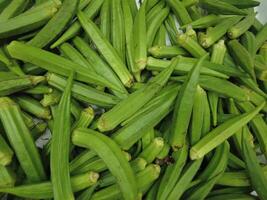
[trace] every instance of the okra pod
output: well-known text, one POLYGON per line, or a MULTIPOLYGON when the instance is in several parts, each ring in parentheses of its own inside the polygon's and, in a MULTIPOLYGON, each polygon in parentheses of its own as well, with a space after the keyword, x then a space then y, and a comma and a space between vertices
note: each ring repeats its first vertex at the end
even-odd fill
POLYGON ((21 43, 22 42, 13 41, 6 47, 11 55, 11 56, 24 61, 25 62, 29 62, 36 65, 41 67, 51 72, 66 76, 68 76, 69 72, 73 70, 77 73, 75 77, 76 79, 84 82, 93 84, 97 84, 101 86, 107 86, 113 88, 112 84, 97 74, 92 72, 88 73, 88 71, 84 69, 84 67, 71 61, 57 55, 44 50, 21 43))
POLYGON ((14 172, 10 167, 5 167, 7 166, 0 165, 0 187, 3 188, 14 187, 16 180, 16 176, 14 172))
POLYGON ((194 98, 198 83, 199 79, 200 71, 201 65, 202 67, 203 62, 207 57, 207 55, 200 59, 190 71, 178 94, 174 109, 173 120, 172 131, 170 137, 170 141, 169 141, 173 149, 176 150, 181 147, 185 144, 185 140, 189 125, 191 115, 193 106, 194 98), (183 119, 182 121, 179 119, 183 119))
MULTIPOLYGON (((178 46, 154 46, 150 48, 149 49, 148 51, 153 57, 158 58, 172 58, 179 55, 183 55, 184 56, 189 54, 182 48, 178 46)), ((148 65, 149 63, 149 57, 148 59, 148 65)))
POLYGON ((248 31, 246 31, 241 37, 241 43, 247 50, 251 55, 253 59, 254 58, 256 53, 256 41, 255 36, 252 32, 248 31))
POLYGON ((108 41, 110 41, 111 37, 111 6, 111 0, 105 0, 102 5, 100 11, 100 29, 101 31, 108 41))
POLYGON ((22 91, 28 88, 30 88, 45 80, 45 77, 41 76, 26 76, 24 77, 10 77, 9 79, 0 81, 0 96, 5 96, 18 92, 22 91))
POLYGON ((24 90, 23 92, 25 93, 34 95, 35 94, 49 94, 53 92, 53 89, 48 86, 39 84, 39 85, 36 86, 32 88, 24 90))
POLYGON ((267 39, 267 25, 266 23, 256 35, 256 51, 262 46, 267 39))
POLYGON ((237 7, 241 9, 255 7, 259 5, 260 3, 260 2, 252 0, 238 1, 240 0, 221 0, 224 2, 228 3, 237 7))
POLYGON ((146 163, 151 163, 156 157, 160 152, 162 149, 164 145, 164 141, 163 138, 158 137, 156 138, 152 141, 151 142, 139 155, 139 157, 140 157, 146 160, 148 162, 146 163))
POLYGON ((28 179, 33 182, 38 182, 44 180, 46 177, 45 173, 40 156, 33 140, 30 134, 29 130, 26 126, 23 120, 20 109, 16 103, 7 97, 2 97, 0 100, 0 115, 1 121, 3 125, 8 139, 13 149, 20 164, 28 179))
POLYGON ((11 163, 12 159, 14 154, 12 150, 9 146, 1 134, 0 136, 0 165, 5 166, 11 163))
POLYGON ((128 199, 136 199, 137 195, 137 190, 135 178, 132 170, 129 164, 123 155, 122 151, 116 143, 108 137, 101 134, 92 130, 78 128, 80 129, 75 130, 72 137, 72 142, 77 145, 92 149, 97 152, 97 153, 107 165, 112 174, 115 176, 122 192, 123 196, 128 199))
POLYGON ((252 120, 260 111, 264 106, 265 102, 264 102, 254 110, 237 116, 233 118, 228 120, 214 129, 203 138, 196 144, 191 148, 190 153, 190 158, 194 160, 195 159, 199 159, 216 147, 239 130, 242 127, 252 120))
POLYGON ((190 25, 193 29, 198 29, 207 28, 211 26, 217 25, 223 18, 222 16, 213 14, 208 14, 210 15, 204 16, 202 17, 196 20, 195 20, 188 24, 186 24, 180 27, 183 29, 190 25))
MULTIPOLYGON (((37 199, 46 199, 53 198, 53 187, 52 182, 42 182, 40 183, 32 184, 16 186, 14 187, 2 188, 1 187, 0 192, 3 192, 14 195, 24 198, 37 199)), ((96 184, 97 181, 100 175, 94 172, 86 172, 88 173, 81 174, 71 177, 71 185, 73 192, 78 192, 95 184, 96 184)))
POLYGON ((14 0, 12 1, 11 1, 9 5, 1 12, 0 17, 0 22, 6 21, 7 20, 20 14, 24 10, 26 5, 29 3, 28 0, 14 0))
POLYGON ((83 12, 78 12, 78 18, 83 27, 85 31, 88 35, 93 41, 102 55, 110 65, 125 86, 130 87, 132 84, 132 77, 122 60, 114 48, 107 40, 103 35, 95 24, 90 19, 88 20, 83 12))

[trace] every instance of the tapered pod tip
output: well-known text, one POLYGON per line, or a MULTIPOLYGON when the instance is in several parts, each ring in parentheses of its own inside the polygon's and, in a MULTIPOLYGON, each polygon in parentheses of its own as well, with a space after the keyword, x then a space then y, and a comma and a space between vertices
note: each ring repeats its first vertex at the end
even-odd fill
POLYGON ((90 181, 90 182, 95 183, 98 181, 99 177, 100 177, 98 173, 94 172, 88 172, 88 177, 90 181))
POLYGON ((13 100, 8 97, 0 97, 0 108, 4 108, 4 107, 17 105, 13 100))

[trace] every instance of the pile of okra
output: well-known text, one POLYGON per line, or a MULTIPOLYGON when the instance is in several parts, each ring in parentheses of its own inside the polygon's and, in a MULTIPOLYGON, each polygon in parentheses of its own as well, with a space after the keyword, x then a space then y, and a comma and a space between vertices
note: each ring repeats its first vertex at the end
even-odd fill
POLYGON ((134 0, 0 0, 0 200, 40 199, 71 200, 253 200, 267 200, 267 32, 267 24, 262 24, 257 18, 256 8, 261 4, 255 0, 145 0, 138 2, 134 0))

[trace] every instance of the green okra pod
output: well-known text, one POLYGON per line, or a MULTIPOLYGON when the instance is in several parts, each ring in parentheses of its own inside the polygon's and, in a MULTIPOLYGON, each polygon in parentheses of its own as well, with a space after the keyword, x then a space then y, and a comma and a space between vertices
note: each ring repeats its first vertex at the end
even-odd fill
POLYGON ((164 145, 164 141, 163 138, 159 137, 156 137, 156 138, 152 140, 150 144, 145 148, 144 149, 138 156, 146 160, 148 162, 146 163, 151 163, 161 151, 164 145))
POLYGON ((228 35, 231 39, 235 39, 239 37, 247 31, 253 24, 255 19, 255 15, 257 14, 254 13, 252 13, 248 15, 242 20, 238 23, 236 24, 228 30, 228 35))
POLYGON ((92 107, 88 107, 84 109, 83 109, 80 115, 78 121, 77 119, 73 125, 72 124, 72 129, 74 129, 78 127, 82 127, 86 128, 90 125, 94 118, 95 114, 95 113, 92 107))
POLYGON ((31 114, 32 114, 37 117, 44 119, 50 119, 51 117, 49 108, 46 108, 41 105, 40 102, 33 98, 29 96, 23 96, 22 95, 14 97, 15 100, 21 108, 23 110, 31 114))
MULTIPOLYGON (((14 195, 24 198, 37 199, 46 199, 53 198, 53 187, 52 182, 41 182, 41 183, 22 185, 13 187, 3 188, 0 189, 0 192, 3 192, 14 195)), ((94 172, 86 172, 88 173, 81 174, 71 177, 71 185, 73 192, 78 192, 95 184, 96 184, 97 181, 100 175, 94 172)))
POLYGON ((30 131, 32 136, 34 140, 36 140, 43 134, 47 127, 48 126, 47 123, 43 122, 40 122, 36 124, 30 131))
POLYGON ((196 144, 192 147, 190 151, 190 155, 191 159, 199 159, 216 147, 239 130, 242 127, 252 120, 260 111, 263 107, 265 103, 264 101, 263 103, 254 110, 237 116, 233 118, 228 120, 214 129, 204 137, 196 144))
POLYGON ((9 146, 1 134, 0 136, 0 165, 5 166, 11 163, 12 159, 14 154, 12 150, 9 146))
POLYGON ((267 32, 267 24, 265 24, 256 35, 256 51, 263 45, 267 38, 266 34, 267 32))
POLYGON ((71 130, 70 123, 71 111, 70 113, 71 101, 71 90, 73 81, 74 73, 72 72, 69 77, 67 82, 66 87, 60 100, 54 120, 51 148, 51 158, 50 162, 51 176, 51 182, 52 180, 54 198, 59 200, 60 199, 70 199, 68 200, 74 199, 74 197, 71 186, 70 175, 69 162, 70 142, 71 130))
POLYGON ((0 115, 1 121, 3 125, 8 139, 13 149, 20 164, 28 179, 33 182, 38 182, 46 179, 45 171, 44 170, 40 156, 33 140, 30 134, 29 130, 24 123, 20 109, 17 104, 7 97, 2 97, 0 100, 0 115))
POLYGON ((34 94, 32 95, 37 94, 49 94, 53 92, 53 89, 51 87, 44 85, 40 84, 36 86, 35 86, 32 88, 24 90, 23 92, 29 94, 34 94))
MULTIPOLYGON (((68 40, 76 36, 79 31, 80 31, 82 27, 79 21, 77 21, 73 23, 56 42, 51 45, 51 48, 54 48, 58 46, 68 40)), ((92 18, 96 16, 102 5, 104 1, 105 0, 100 0, 96 1, 91 1, 83 11, 87 17, 92 19, 92 18)))
POLYGON ((29 0, 13 0, 7 7, 6 6, 2 12, 1 11, 0 18, 0 22, 6 21, 7 20, 18 15, 22 12, 23 12, 23 11, 29 2, 27 1, 29 0))
POLYGON ((16 180, 16 176, 14 172, 10 167, 5 167, 7 166, 0 165, 0 187, 3 188, 14 187, 16 180))
POLYGON ((141 142, 142 140, 142 149, 144 149, 152 142, 155 137, 155 131, 152 127, 152 129, 148 130, 146 134, 142 137, 141 142))
MULTIPOLYGON (((148 51, 153 57, 158 58, 172 58, 179 55, 183 55, 184 56, 189 54, 182 48, 178 46, 162 46, 156 45, 158 46, 154 46, 148 49, 148 51)), ((149 57, 148 59, 148 64, 149 62, 149 57)))
MULTIPOLYGON (((155 6, 151 8, 147 13, 146 11, 146 24, 149 25, 153 19, 157 16, 160 11, 165 7, 166 3, 163 1, 158 1, 160 2, 156 2, 155 6)), ((148 0, 148 4, 149 4, 149 0, 148 0)))
MULTIPOLYGON (((94 88, 84 84, 78 82, 74 82, 73 84, 72 91, 72 96, 77 99, 83 102, 100 106, 106 107, 110 107, 117 104, 120 100, 116 97, 112 95, 98 90, 94 88)), ((62 91, 64 91, 67 81, 62 77, 53 73, 48 73, 47 78, 48 84, 62 91)), ((43 103, 47 104, 44 99, 43 103)))
POLYGON ((245 15, 248 13, 244 10, 240 9, 229 3, 223 1, 217 0, 200 0, 200 6, 205 9, 210 13, 218 14, 231 15, 245 15))
POLYGON ((213 14, 208 14, 210 15, 204 16, 202 17, 196 20, 195 20, 188 24, 186 24, 180 27, 183 29, 190 25, 193 29, 198 29, 207 28, 211 26, 213 26, 219 23, 223 18, 222 16, 213 14))
POLYGON ((256 197, 252 196, 253 195, 243 194, 222 194, 220 195, 215 195, 211 197, 208 197, 207 200, 222 200, 227 199, 242 200, 256 200, 256 197))
POLYGON ((198 44, 199 43, 187 35, 185 34, 180 34, 177 38, 177 43, 186 50, 194 57, 196 58, 200 58, 207 54, 207 52, 198 44))
POLYGON ((114 129, 117 126, 137 111, 146 103, 153 98, 154 95, 161 90, 161 88, 165 85, 169 78, 173 70, 177 63, 177 59, 174 59, 168 68, 167 68, 158 75, 149 81, 146 85, 130 95, 115 106, 110 110, 102 115, 99 120, 98 123, 98 129, 101 131, 106 131, 114 129), (129 108, 130 103, 131 104, 131 108, 129 108), (130 102, 135 102, 134 104, 130 102))
POLYGON ((239 169, 243 169, 247 168, 245 166, 245 162, 235 155, 231 153, 229 154, 229 158, 228 165, 232 168, 239 169))
POLYGON ((237 7, 241 9, 255 7, 261 4, 260 3, 259 1, 249 0, 242 1, 236 0, 221 0, 224 2, 228 3, 237 7))
POLYGON ((103 35, 95 24, 90 19, 88 20, 83 12, 79 12, 78 15, 79 20, 83 27, 85 31, 88 35, 93 41, 102 55, 110 65, 125 86, 130 87, 132 83, 133 79, 131 75, 120 57, 114 48, 107 40, 103 35))
POLYGON ((137 195, 137 191, 136 182, 133 172, 129 164, 126 159, 123 155, 121 150, 117 144, 112 140, 106 136, 92 130, 86 129, 81 129, 81 128, 74 131, 72 138, 73 143, 80 146, 87 147, 94 150, 103 160, 107 165, 112 174, 116 177, 118 183, 124 197, 128 199, 136 199, 137 195))
MULTIPOLYGON (((51 72, 66 76, 68 75, 70 71, 74 70, 76 73, 75 79, 92 84, 97 84, 103 86, 108 86, 113 85, 99 75, 92 72, 88 73, 88 71, 84 69, 84 67, 77 64, 57 55, 44 50, 21 43, 22 42, 12 41, 7 47, 8 51, 11 55, 11 56, 24 61, 29 62, 45 69, 51 72)), ((113 86, 110 87, 113 88, 113 86)))
POLYGON ((192 22, 192 20, 184 4, 180 1, 171 0, 167 0, 167 2, 170 7, 176 16, 178 20, 180 25, 188 24, 192 22))
POLYGON ((111 3, 111 0, 105 0, 102 5, 100 11, 100 29, 103 34, 107 39, 109 42, 111 38, 111 11, 110 7, 111 3))
POLYGON ((230 40, 232 41, 228 42, 228 46, 230 50, 231 55, 232 55, 236 63, 237 64, 245 71, 255 80, 254 63, 253 57, 249 53, 244 46, 243 46, 236 40, 230 40))
POLYGON ((246 31, 241 37, 241 43, 247 50, 251 55, 253 59, 254 58, 256 53, 256 41, 255 36, 252 32, 248 31, 246 31))
POLYGON ((207 55, 200 59, 190 71, 178 94, 174 109, 173 120, 172 131, 170 137, 170 141, 169 141, 173 149, 177 150, 177 149, 182 147, 185 143, 185 140, 189 124, 192 111, 195 93, 197 88, 198 82, 199 81, 200 69, 203 63, 204 59, 206 59, 207 55), (179 119, 183 119, 182 121, 179 119))
POLYGON ((27 76, 23 77, 11 77, 6 80, 1 80, 0 83, 0 96, 5 96, 18 92, 22 91, 28 88, 30 88, 45 80, 45 77, 41 76, 27 76))
POLYGON ((59 10, 53 18, 27 43, 29 44, 36 47, 42 48, 46 46, 50 43, 64 30, 65 26, 69 23, 76 11, 78 4, 79 0, 65 0, 62 4, 61 8, 59 10))

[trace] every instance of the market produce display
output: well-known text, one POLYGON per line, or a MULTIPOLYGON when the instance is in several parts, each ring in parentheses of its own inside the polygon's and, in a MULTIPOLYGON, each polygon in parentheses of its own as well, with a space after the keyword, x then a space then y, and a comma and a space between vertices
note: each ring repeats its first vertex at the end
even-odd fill
POLYGON ((262 24, 257 18, 256 8, 261 4, 255 0, 145 0, 137 2, 133 0, 0 0, 0 200, 39 199, 72 200, 186 200, 267 200, 267 24, 262 24))

